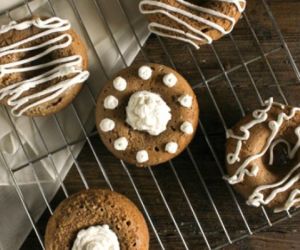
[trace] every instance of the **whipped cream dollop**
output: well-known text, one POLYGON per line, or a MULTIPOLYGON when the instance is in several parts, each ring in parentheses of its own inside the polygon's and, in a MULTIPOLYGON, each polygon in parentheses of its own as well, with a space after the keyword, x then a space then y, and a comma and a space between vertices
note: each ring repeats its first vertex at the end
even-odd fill
POLYGON ((116 234, 110 229, 108 225, 99 226, 101 225, 97 226, 92 226, 86 229, 83 229, 79 231, 73 245, 72 250, 120 250, 120 247, 118 239, 116 234))
POLYGON ((171 120, 171 109, 161 97, 161 96, 155 93, 148 91, 139 91, 130 96, 128 104, 126 108, 126 114, 127 116, 126 121, 133 129, 141 131, 145 131, 152 135, 156 136, 160 134, 166 130, 168 122, 171 120))

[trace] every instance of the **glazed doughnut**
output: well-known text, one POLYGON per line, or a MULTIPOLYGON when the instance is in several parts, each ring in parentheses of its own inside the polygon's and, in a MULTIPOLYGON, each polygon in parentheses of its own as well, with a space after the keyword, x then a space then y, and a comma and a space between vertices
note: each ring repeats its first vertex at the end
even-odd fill
POLYGON ((190 44, 198 49, 200 45, 209 44, 225 35, 230 33, 241 16, 246 7, 246 0, 219 0, 201 1, 191 0, 187 1, 183 0, 141 0, 139 7, 141 13, 146 15, 149 21, 149 30, 158 35, 182 41, 190 44))
POLYGON ((35 17, 32 19, 28 19, 18 22, 13 21, 6 25, 1 26, 0 31, 0 102, 11 107, 12 114, 16 116, 26 115, 31 116, 45 116, 59 111, 68 105, 80 91, 83 82, 88 78, 89 74, 86 70, 88 66, 87 53, 84 45, 78 35, 71 28, 70 21, 57 17, 43 18, 35 17))
POLYGON ((288 106, 274 102, 271 97, 265 104, 264 108, 255 111, 241 120, 233 129, 228 131, 228 138, 226 148, 226 159, 228 176, 224 177, 243 196, 247 199, 247 204, 257 207, 263 205, 274 209, 274 212, 288 211, 291 207, 298 207, 300 204, 300 156, 299 152, 300 140, 300 108, 288 106), (281 149, 280 152, 275 150, 281 149))

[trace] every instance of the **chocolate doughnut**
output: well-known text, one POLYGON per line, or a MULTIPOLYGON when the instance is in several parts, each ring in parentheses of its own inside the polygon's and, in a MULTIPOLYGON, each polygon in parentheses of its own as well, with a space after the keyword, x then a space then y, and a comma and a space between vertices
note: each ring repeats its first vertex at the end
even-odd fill
POLYGON ((188 1, 182 0, 141 0, 139 7, 141 13, 146 15, 150 23, 148 26, 150 31, 158 35, 182 41, 190 44, 198 49, 200 45, 209 44, 225 35, 230 33, 239 19, 246 6, 246 0, 220 0, 200 1, 192 0, 188 1))
POLYGON ((298 207, 300 204, 300 156, 299 152, 300 142, 300 108, 288 106, 274 102, 271 97, 265 104, 265 108, 254 111, 252 115, 248 115, 244 118, 228 132, 228 138, 226 146, 226 162, 228 174, 225 178, 243 196, 247 199, 247 204, 257 207, 263 205, 274 209, 274 212, 288 211, 291 207, 298 207))

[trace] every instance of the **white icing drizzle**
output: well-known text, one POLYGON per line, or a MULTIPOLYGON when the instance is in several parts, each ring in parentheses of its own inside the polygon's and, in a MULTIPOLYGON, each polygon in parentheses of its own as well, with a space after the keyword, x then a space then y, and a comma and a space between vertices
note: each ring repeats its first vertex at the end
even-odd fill
MULTIPOLYGON (((231 184, 235 184, 239 183, 243 181, 245 175, 252 176, 256 176, 259 170, 258 166, 254 165, 249 171, 248 167, 251 162, 263 156, 267 151, 271 145, 274 139, 278 133, 280 128, 284 121, 287 121, 291 119, 295 116, 296 112, 300 111, 300 108, 293 107, 288 115, 283 112, 278 115, 277 120, 273 120, 268 123, 271 133, 262 151, 257 154, 251 156, 246 159, 239 167, 236 171, 235 174, 230 177, 223 177, 231 184)), ((244 134, 240 136, 233 134, 231 130, 227 133, 229 137, 237 140, 236 150, 232 153, 227 154, 227 162, 230 166, 239 160, 239 156, 241 149, 242 142, 248 140, 250 136, 250 129, 256 125, 262 123, 266 121, 268 117, 268 111, 271 109, 272 105, 280 105, 273 102, 273 98, 270 98, 266 103, 267 107, 261 110, 257 110, 253 112, 253 118, 255 119, 242 126, 240 129, 244 134)))
MULTIPOLYGON (((278 114, 277 119, 269 121, 268 125, 271 131, 271 132, 263 149, 258 153, 249 157, 240 165, 235 174, 230 177, 224 177, 230 184, 234 184, 242 182, 245 175, 251 176, 255 176, 258 174, 259 170, 258 166, 253 166, 251 170, 247 169, 252 161, 264 155, 269 149, 269 164, 272 165, 274 161, 274 148, 279 144, 284 144, 287 148, 287 155, 289 159, 294 159, 300 147, 300 126, 296 127, 295 134, 297 137, 297 141, 293 147, 287 140, 280 138, 274 140, 278 133, 283 123, 293 118, 300 109, 296 107, 292 107, 288 114, 284 113, 284 111, 278 114)), ((291 169, 282 180, 272 184, 262 185, 255 188, 255 189, 248 199, 246 204, 254 206, 267 205, 275 199, 277 195, 290 189, 294 184, 300 180, 300 163, 299 163, 291 169), (268 195, 265 196, 264 191, 266 191, 269 190, 268 195)), ((239 155, 241 151, 243 142, 248 140, 250 136, 250 129, 256 125, 265 122, 268 118, 268 113, 273 105, 278 105, 283 111, 285 108, 284 104, 275 103, 271 97, 266 103, 266 108, 264 109, 253 111, 253 118, 255 119, 240 127, 240 131, 243 132, 243 136, 234 135, 232 131, 228 131, 228 137, 238 140, 234 153, 229 153, 227 156, 227 163, 230 165, 240 161, 239 155)), ((274 208, 274 212, 278 212, 287 211, 294 206, 298 207, 300 190, 295 188, 290 193, 288 198, 282 206, 274 208)))
POLYGON ((227 139, 232 138, 237 140, 237 144, 236 149, 234 153, 229 153, 227 156, 227 163, 231 165, 237 162, 238 161, 240 161, 239 156, 241 149, 242 145, 242 141, 245 141, 249 139, 250 135, 250 129, 256 125, 262 123, 267 120, 268 117, 267 112, 271 109, 273 101, 273 98, 272 98, 265 102, 267 108, 259 110, 255 110, 252 115, 254 119, 248 123, 240 127, 240 131, 243 132, 243 136, 236 135, 230 130, 227 131, 227 139))
POLYGON ((275 208, 274 211, 276 213, 278 213, 284 211, 289 211, 292 207, 299 208, 300 206, 298 203, 300 202, 300 198, 295 197, 299 194, 300 194, 300 190, 298 189, 294 189, 290 194, 289 198, 287 200, 283 206, 275 208))
POLYGON ((34 71, 50 67, 55 67, 48 71, 23 81, 15 83, 4 88, 0 89, 0 99, 8 98, 7 101, 8 105, 12 106, 12 114, 19 116, 30 109, 55 99, 61 95, 71 87, 77 84, 83 83, 89 77, 89 71, 82 71, 82 58, 78 55, 74 55, 53 60, 49 62, 31 66, 22 66, 40 59, 54 51, 68 47, 72 42, 72 37, 68 34, 62 34, 48 40, 40 44, 29 47, 19 48, 25 44, 32 42, 38 39, 54 33, 68 31, 71 26, 69 21, 56 17, 52 17, 45 20, 37 19, 26 21, 20 23, 12 22, 7 25, 1 26, 0 35, 11 30, 24 30, 34 26, 44 31, 31 36, 15 43, 0 48, 0 57, 22 52, 34 51, 43 49, 42 51, 35 55, 28 58, 5 64, 0 65, 0 78, 8 74, 15 73, 34 71), (33 89, 47 82, 61 77, 68 76, 70 73, 75 75, 59 82, 45 89, 23 97, 21 96, 28 90, 33 89))
MULTIPOLYGON (((300 167, 300 163, 298 163, 282 180, 276 183, 267 185, 262 185, 256 188, 252 194, 250 196, 247 201, 248 206, 249 205, 255 206, 257 207, 261 205, 265 205, 269 203, 276 198, 277 194, 287 191, 290 188, 300 179, 300 175, 299 171, 297 171, 300 167), (267 197, 264 197, 263 191, 268 190, 268 189, 272 190, 273 189, 267 197)), ((299 189, 294 189, 290 194, 289 198, 287 200, 283 206, 278 208, 275 208, 274 212, 280 212, 285 210, 288 211, 295 203, 299 202, 299 199, 295 199, 297 194, 299 193, 299 189)))
MULTIPOLYGON (((208 8, 203 7, 196 5, 184 0, 177 0, 175 1, 190 9, 201 13, 205 13, 228 21, 231 23, 230 27, 227 31, 221 26, 214 22, 204 18, 191 12, 185 10, 163 2, 151 0, 142 0, 139 5, 140 12, 143 14, 161 14, 166 16, 181 25, 187 28, 188 32, 155 22, 151 22, 148 26, 150 31, 164 37, 172 38, 178 40, 186 42, 192 45, 199 50, 199 45, 195 41, 201 42, 212 43, 213 39, 202 31, 195 28, 187 22, 182 18, 178 18, 177 15, 179 14, 193 21, 204 24, 218 31, 224 35, 228 34, 232 31, 234 26, 236 22, 234 17, 226 15, 218 11, 208 8), (150 6, 154 8, 150 10, 145 9, 146 6, 150 6), (174 35, 168 34, 170 32, 174 33, 174 35)), ((238 11, 242 13, 245 9, 246 5, 246 0, 211 0, 217 2, 226 2, 235 5, 238 11)))

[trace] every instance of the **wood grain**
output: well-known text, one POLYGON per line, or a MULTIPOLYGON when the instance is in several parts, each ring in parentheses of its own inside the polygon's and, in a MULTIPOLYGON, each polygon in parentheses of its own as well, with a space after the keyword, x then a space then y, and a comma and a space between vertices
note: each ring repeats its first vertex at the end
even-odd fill
MULTIPOLYGON (((291 104, 299 106, 299 83, 280 41, 261 0, 248 0, 247 16, 262 47, 258 47, 244 17, 233 32, 233 36, 245 62, 253 61, 247 64, 250 76, 241 62, 239 55, 230 38, 226 37, 215 43, 214 48, 217 52, 225 70, 231 71, 226 79, 211 46, 204 46, 198 51, 192 50, 187 46, 172 40, 162 40, 172 60, 168 58, 161 45, 161 41, 154 36, 150 37, 144 49, 151 62, 173 65, 184 75, 195 89, 200 105, 200 118, 219 162, 219 166, 206 141, 202 130, 198 129, 196 137, 190 146, 196 165, 194 166, 187 151, 170 163, 153 168, 153 173, 164 195, 165 201, 161 196, 149 170, 128 166, 129 170, 162 241, 167 249, 185 249, 164 202, 168 203, 180 230, 190 249, 207 249, 200 229, 194 218, 194 214, 201 224, 208 241, 213 248, 229 243, 220 221, 220 217, 231 240, 247 236, 248 232, 231 191, 221 178, 224 162, 224 129, 204 81, 208 80, 211 91, 218 104, 226 125, 230 127, 241 118, 243 112, 247 113, 259 106, 260 102, 251 81, 255 83, 263 100, 273 95, 278 101, 282 101, 277 82, 291 104), (176 173, 192 205, 195 215, 188 204, 176 177, 176 173), (238 106, 231 89, 230 83, 242 105, 242 110, 238 106), (265 58, 261 58, 261 50, 271 53, 265 58), (200 72, 191 56, 191 51, 200 66, 200 72), (271 73, 270 68, 274 71, 275 79, 271 73), (211 80, 216 74, 220 77, 211 80)), ((223 248, 226 249, 299 249, 300 235, 298 228, 300 216, 294 217, 245 239, 223 248)), ((273 1, 268 1, 289 46, 298 67, 300 60, 299 38, 300 34, 300 0, 273 1)), ((142 206, 126 173, 119 162, 105 149, 98 136, 92 136, 91 141, 108 175, 115 190, 124 194, 134 201, 142 210, 142 206)), ((81 168, 91 187, 108 188, 91 149, 87 143, 78 159, 81 168)), ((237 195, 237 200, 252 231, 267 225, 262 210, 246 206, 244 200, 237 195)), ((70 194, 84 188, 75 167, 73 167, 64 182, 70 194)), ((22 249, 39 249, 39 245, 32 231, 22 249)), ((46 211, 37 224, 43 235, 49 215, 46 211)), ((151 249, 161 249, 149 223, 151 234, 151 249)), ((51 204, 54 209, 64 196, 60 189, 51 204)), ((284 216, 267 211, 272 222, 284 216)), ((136 63, 144 62, 145 59, 141 53, 136 59, 136 63)))

